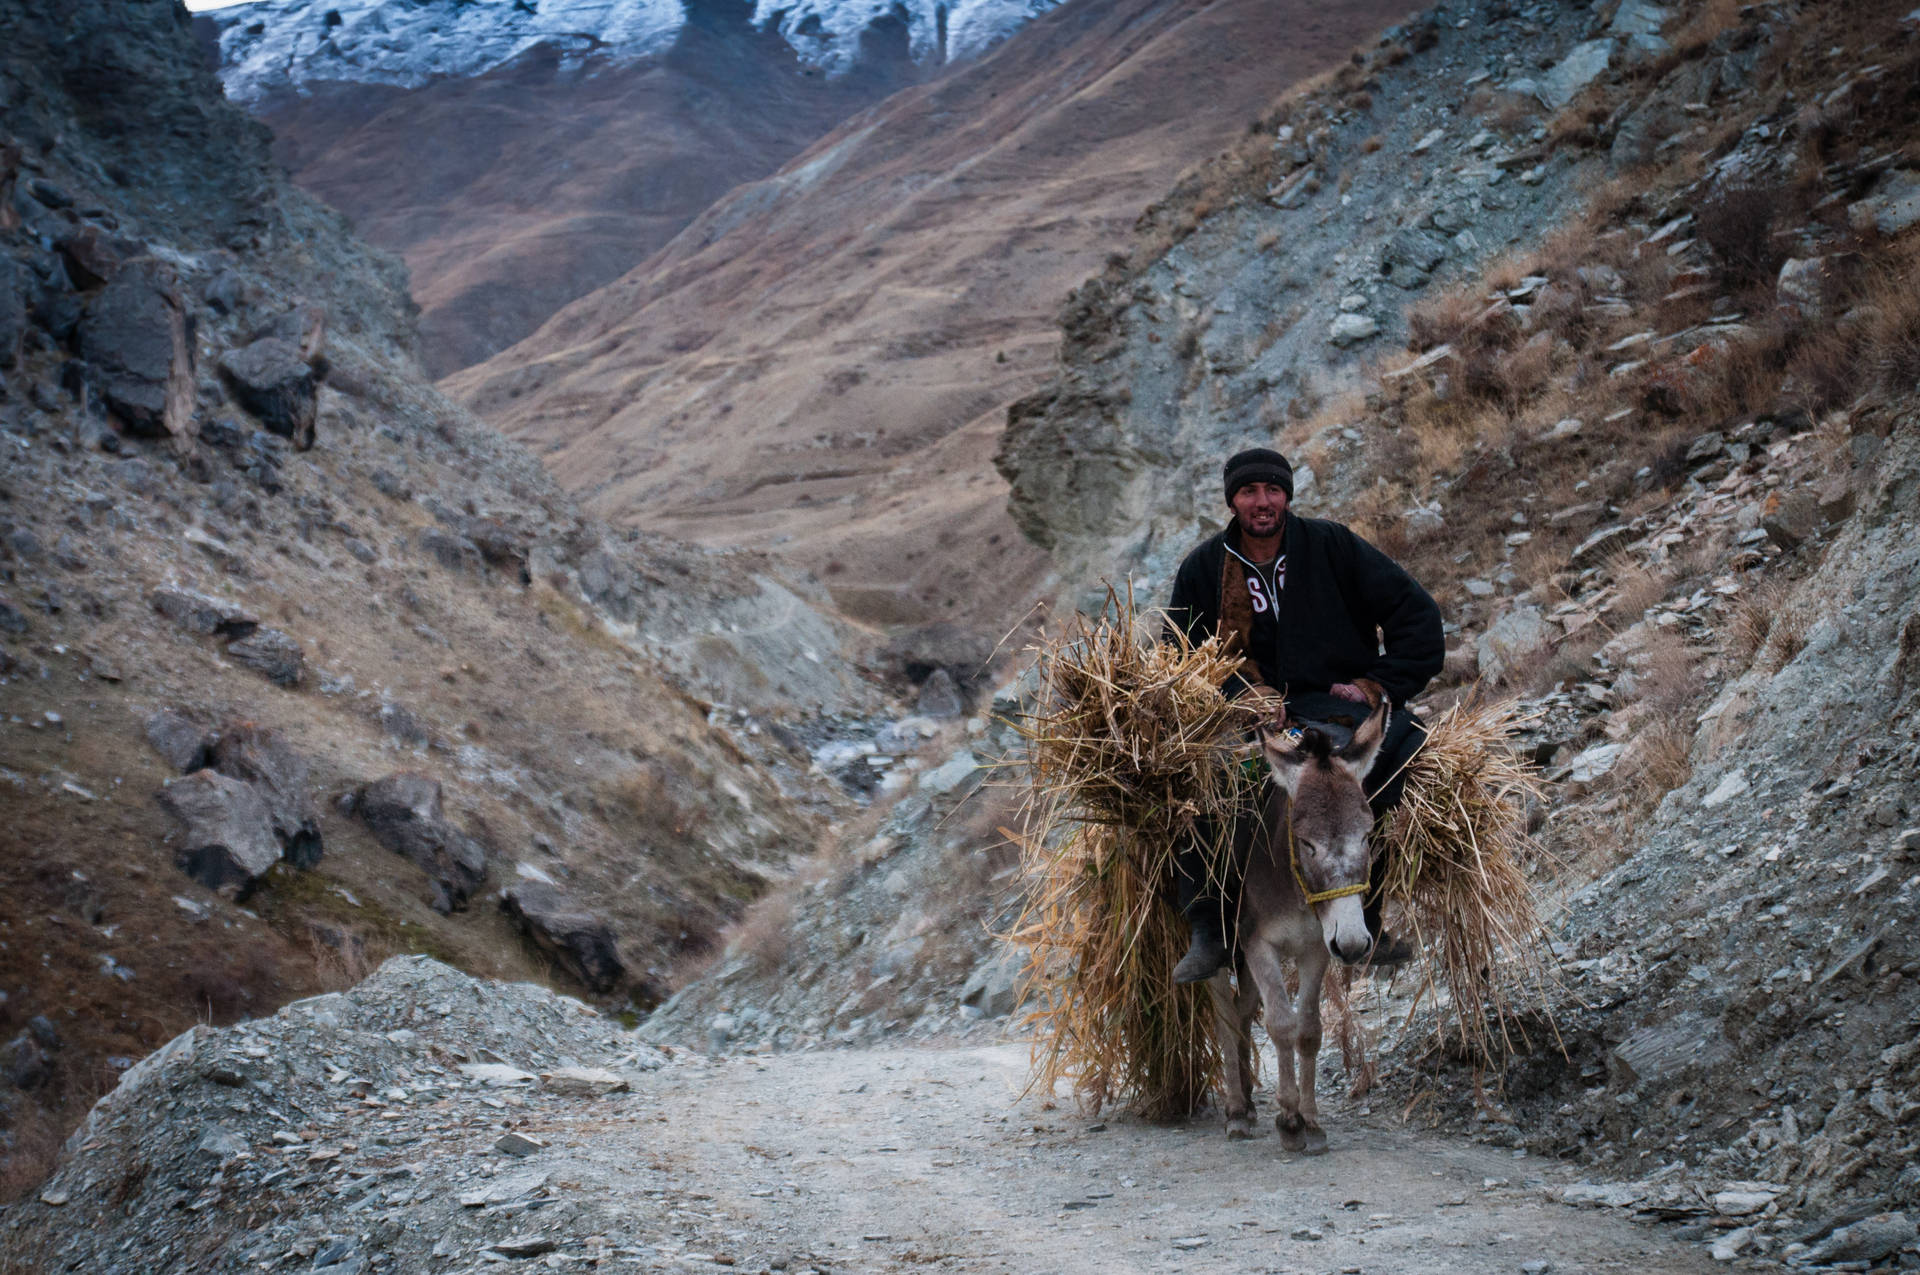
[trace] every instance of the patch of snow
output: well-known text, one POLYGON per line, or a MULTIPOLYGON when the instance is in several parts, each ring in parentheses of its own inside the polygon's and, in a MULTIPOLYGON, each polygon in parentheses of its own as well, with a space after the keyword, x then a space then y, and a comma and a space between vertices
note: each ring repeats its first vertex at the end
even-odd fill
POLYGON ((681 0, 485 0, 476 4, 436 0, 258 0, 219 11, 222 80, 231 99, 253 101, 271 89, 324 81, 381 83, 413 88, 438 78, 480 75, 543 43, 560 49, 564 61, 576 65, 591 56, 626 62, 667 49, 686 21, 681 0))
POLYGON ((857 63, 862 35, 883 19, 906 20, 911 58, 920 63, 961 61, 980 55, 1028 21, 1057 6, 1059 0, 883 0, 756 0, 753 23, 762 30, 774 25, 803 60, 839 75, 857 63))
MULTIPOLYGON (((482 75, 543 44, 556 49, 569 69, 594 61, 618 64, 665 52, 687 22, 683 0, 255 0, 208 14, 218 24, 222 80, 230 99, 249 103, 273 91, 329 81, 417 87, 437 78, 482 75)), ((1062 0, 757 0, 751 21, 757 30, 776 29, 802 61, 838 76, 857 64, 865 35, 882 20, 905 21, 911 55, 917 62, 937 64, 976 57, 1062 0)))

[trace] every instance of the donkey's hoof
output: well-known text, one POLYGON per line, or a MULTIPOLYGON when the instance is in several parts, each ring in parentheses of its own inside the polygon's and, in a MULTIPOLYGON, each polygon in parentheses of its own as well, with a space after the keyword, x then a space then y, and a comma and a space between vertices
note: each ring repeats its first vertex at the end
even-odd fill
POLYGON ((1307 1150, 1306 1131, 1309 1127, 1303 1117, 1298 1114, 1282 1113, 1276 1116, 1275 1125, 1283 1149, 1290 1152, 1302 1152, 1307 1150))
POLYGON ((1328 1141, 1323 1129, 1316 1125, 1307 1124, 1302 1133, 1302 1146, 1293 1149, 1308 1155, 1324 1154, 1328 1148, 1328 1141))
POLYGON ((1254 1136, 1254 1122, 1251 1113, 1244 1113, 1230 1116, 1226 1122, 1226 1134, 1229 1140, 1247 1140, 1254 1136))

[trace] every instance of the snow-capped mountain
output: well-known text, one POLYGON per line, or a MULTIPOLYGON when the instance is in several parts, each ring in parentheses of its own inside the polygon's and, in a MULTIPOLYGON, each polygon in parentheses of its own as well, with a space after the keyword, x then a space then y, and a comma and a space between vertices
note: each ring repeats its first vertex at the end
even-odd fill
POLYGON ((762 28, 775 26, 803 60, 838 74, 850 68, 857 58, 862 35, 874 25, 889 18, 904 21, 908 27, 911 56, 918 62, 964 61, 978 55, 1028 21, 1057 6, 1062 0, 756 0, 754 23, 762 28))
MULTIPOLYGON (((564 63, 624 63, 661 52, 673 44, 687 21, 684 0, 257 0, 210 14, 219 31, 220 73, 230 98, 251 102, 276 89, 323 81, 416 87, 437 79, 481 75, 544 43, 559 52, 564 63)), ((883 22, 904 24, 915 62, 935 64, 974 57, 1062 0, 754 0, 753 26, 778 31, 802 61, 838 76, 858 63, 864 34, 883 22)))

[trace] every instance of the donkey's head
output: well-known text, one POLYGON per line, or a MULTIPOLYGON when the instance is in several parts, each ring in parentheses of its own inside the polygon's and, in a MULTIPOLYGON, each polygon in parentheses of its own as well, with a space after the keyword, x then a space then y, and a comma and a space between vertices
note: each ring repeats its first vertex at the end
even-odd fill
MULTIPOLYGON (((1388 708, 1383 700, 1343 747, 1336 748, 1330 736, 1315 727, 1271 723, 1261 732, 1265 756, 1276 781, 1289 795, 1291 853, 1298 883, 1319 916, 1328 945, 1335 956, 1347 961, 1362 959, 1372 943, 1364 921, 1361 890, 1369 880, 1371 811, 1362 784, 1384 741, 1388 708)), ((1287 833, 1275 828, 1276 850, 1287 833)))

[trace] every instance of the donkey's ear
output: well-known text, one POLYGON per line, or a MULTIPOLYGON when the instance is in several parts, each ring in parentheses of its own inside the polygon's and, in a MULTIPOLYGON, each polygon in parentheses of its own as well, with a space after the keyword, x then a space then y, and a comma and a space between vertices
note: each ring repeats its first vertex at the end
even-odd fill
POLYGON ((1377 704, 1372 713, 1355 732, 1350 741, 1334 757, 1357 780, 1363 780, 1372 767, 1384 741, 1389 710, 1388 702, 1383 697, 1377 704))
POLYGON ((1264 758, 1274 779, 1291 797, 1295 795, 1309 755, 1301 746, 1301 735, 1298 731, 1281 728, 1260 731, 1264 758))

